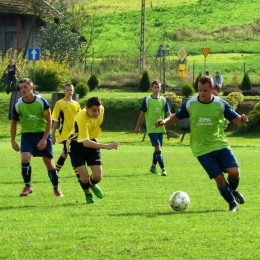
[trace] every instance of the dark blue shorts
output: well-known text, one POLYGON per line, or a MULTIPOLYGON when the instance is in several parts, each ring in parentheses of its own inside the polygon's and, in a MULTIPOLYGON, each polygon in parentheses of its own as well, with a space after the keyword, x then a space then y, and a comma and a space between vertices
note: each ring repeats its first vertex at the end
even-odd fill
POLYGON ((219 150, 208 153, 197 157, 200 163, 208 174, 210 179, 216 178, 218 176, 223 172, 226 172, 226 169, 229 168, 235 167, 239 167, 238 162, 235 156, 230 148, 226 148, 219 150))
POLYGON ((152 146, 158 146, 156 145, 162 146, 163 142, 163 133, 150 133, 148 134, 151 142, 152 146))
POLYGON ((32 154, 35 158, 36 156, 49 158, 51 159, 53 158, 52 143, 51 135, 49 133, 47 140, 46 148, 43 150, 38 150, 37 146, 39 142, 42 138, 44 133, 40 132, 42 133, 22 133, 21 138, 21 153, 26 152, 30 152, 28 153, 32 154))

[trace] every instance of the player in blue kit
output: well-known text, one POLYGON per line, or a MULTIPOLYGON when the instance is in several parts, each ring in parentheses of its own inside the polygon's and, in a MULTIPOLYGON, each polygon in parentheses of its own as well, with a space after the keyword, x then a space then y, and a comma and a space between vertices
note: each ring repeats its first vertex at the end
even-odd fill
POLYGON ((59 187, 57 171, 56 170, 53 159, 52 142, 50 133, 52 120, 51 119, 51 113, 49 104, 43 97, 35 95, 33 92, 34 87, 32 81, 28 78, 24 78, 19 81, 19 87, 22 97, 14 104, 11 126, 11 143, 14 150, 18 152, 21 150, 21 164, 22 174, 25 186, 19 196, 26 196, 33 192, 31 181, 31 166, 30 164, 31 156, 41 156, 48 171, 48 174, 53 186, 54 195, 58 197, 64 197, 59 187), (18 121, 21 125, 21 149, 15 140, 18 121))
POLYGON ((230 106, 227 102, 213 95, 214 87, 213 80, 208 76, 202 76, 199 80, 198 90, 199 94, 198 96, 192 98, 182 105, 178 111, 165 119, 160 119, 155 122, 156 127, 164 125, 174 125, 181 119, 186 118, 190 118, 190 128, 191 132, 190 139, 191 150, 208 174, 210 179, 215 179, 218 189, 223 197, 229 205, 229 211, 233 212, 238 211, 238 207, 237 203, 242 204, 245 202, 242 194, 237 189, 240 179, 240 172, 238 163, 235 156, 230 148, 229 143, 225 136, 223 127, 225 122, 225 118, 239 125, 249 122, 247 116, 243 114, 241 115, 237 114, 230 106), (224 176, 224 173, 228 174, 227 181, 224 176))
POLYGON ((162 176, 166 176, 167 174, 164 164, 162 153, 163 135, 165 132, 165 127, 163 126, 156 128, 154 124, 155 120, 159 119, 165 119, 165 113, 168 117, 171 114, 169 105, 165 97, 161 96, 160 97, 161 85, 158 81, 153 81, 151 86, 152 94, 144 99, 141 108, 141 112, 138 119, 135 129, 135 133, 137 134, 139 133, 141 124, 145 116, 147 132, 149 136, 151 143, 154 148, 152 163, 150 170, 153 174, 159 174, 156 169, 157 161, 162 171, 162 176))

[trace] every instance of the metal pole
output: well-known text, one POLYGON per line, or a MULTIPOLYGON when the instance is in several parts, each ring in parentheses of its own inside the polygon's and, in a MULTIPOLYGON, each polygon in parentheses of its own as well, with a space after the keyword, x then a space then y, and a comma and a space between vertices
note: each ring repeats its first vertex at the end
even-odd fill
POLYGON ((163 56, 163 93, 167 92, 166 91, 166 63, 165 56, 163 56))

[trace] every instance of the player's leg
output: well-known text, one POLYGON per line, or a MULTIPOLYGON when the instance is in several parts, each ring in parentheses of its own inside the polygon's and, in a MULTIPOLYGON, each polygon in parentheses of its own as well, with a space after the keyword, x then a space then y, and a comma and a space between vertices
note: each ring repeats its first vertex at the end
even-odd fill
MULTIPOLYGON (((89 152, 86 158, 87 165, 90 166, 92 174, 89 176, 89 180, 90 188, 93 192, 99 199, 103 198, 103 193, 99 186, 97 184, 101 181, 102 177, 102 164, 100 150, 98 149, 93 149, 89 148, 89 152)), ((92 141, 96 141, 95 139, 92 141)))
POLYGON ((205 170, 209 176, 210 179, 215 179, 217 186, 218 189, 221 195, 224 199, 229 205, 229 211, 237 211, 238 209, 237 204, 233 195, 233 194, 232 190, 230 186, 226 181, 224 177, 223 170, 221 165, 219 162, 219 151, 214 151, 200 156, 197 157, 197 158, 202 166, 205 170))
POLYGON ((150 168, 150 172, 157 175, 160 175, 157 170, 156 167, 158 161, 157 159, 157 155, 156 157, 157 153, 156 152, 160 151, 160 145, 158 141, 158 138, 156 133, 149 133, 148 135, 150 139, 151 143, 154 148, 153 156, 152 160, 152 164, 150 168))
POLYGON ((22 152, 21 155, 21 171, 25 186, 21 193, 20 192, 20 196, 26 196, 31 193, 33 192, 33 190, 31 182, 31 171, 32 173, 30 162, 31 157, 31 153, 27 152, 22 152))
POLYGON ((54 195, 58 197, 62 197, 64 196, 59 187, 59 183, 57 171, 55 167, 53 158, 49 158, 44 156, 42 158, 45 165, 47 169, 48 173, 48 175, 52 183, 54 192, 54 195))
POLYGON ((8 95, 10 92, 11 84, 12 82, 10 78, 8 76, 7 88, 6 92, 7 92, 8 95))
MULTIPOLYGON (((53 155, 52 144, 51 135, 49 134, 47 139, 46 148, 42 151, 40 151, 43 161, 47 169, 48 173, 48 175, 52 183, 54 192, 54 195, 58 197, 63 197, 63 195, 59 187, 59 183, 57 171, 54 164, 53 155)), ((37 137, 40 138, 40 137, 41 136, 37 137)))
POLYGON ((224 172, 228 172, 228 176, 227 180, 232 190, 234 196, 237 203, 242 204, 244 204, 244 198, 243 196, 237 189, 239 185, 240 179, 240 174, 239 165, 237 160, 234 154, 230 148, 225 148, 227 149, 222 149, 220 152, 221 156, 219 159, 224 170, 224 172))

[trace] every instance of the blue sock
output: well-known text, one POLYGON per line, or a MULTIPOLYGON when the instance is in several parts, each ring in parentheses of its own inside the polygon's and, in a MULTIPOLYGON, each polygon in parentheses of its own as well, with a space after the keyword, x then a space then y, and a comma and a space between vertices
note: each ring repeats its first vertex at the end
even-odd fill
POLYGON ((156 157, 161 169, 164 169, 164 164, 163 160, 162 153, 161 151, 155 151, 155 153, 156 157))
POLYGON ((27 187, 31 187, 31 167, 30 163, 22 163, 21 167, 22 169, 22 174, 24 182, 26 186, 27 187))
POLYGON ((237 205, 234 198, 231 187, 230 187, 228 183, 226 183, 226 184, 222 186, 218 186, 218 188, 220 192, 220 193, 224 199, 228 202, 231 207, 232 205, 232 207, 237 205))
POLYGON ((58 189, 59 186, 58 181, 58 177, 57 172, 55 167, 53 170, 48 170, 48 174, 51 181, 53 185, 54 190, 55 189, 58 189))

